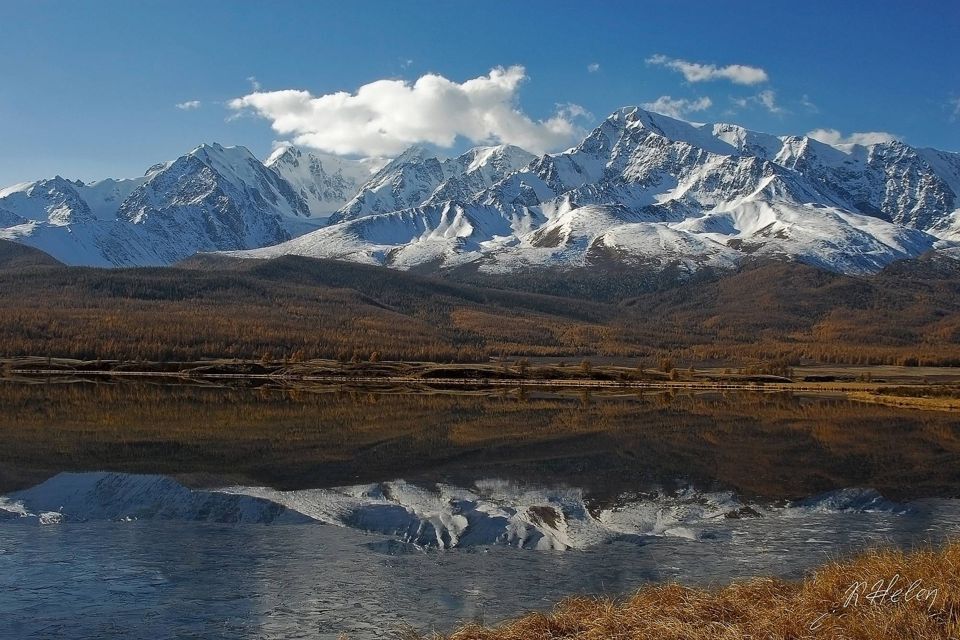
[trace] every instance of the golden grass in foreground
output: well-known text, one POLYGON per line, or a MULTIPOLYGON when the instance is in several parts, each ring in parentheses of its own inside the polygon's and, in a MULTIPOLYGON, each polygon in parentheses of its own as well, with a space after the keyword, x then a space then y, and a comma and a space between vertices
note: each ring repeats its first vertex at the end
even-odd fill
POLYGON ((733 584, 716 591, 690 588, 673 584, 645 587, 625 601, 578 597, 561 602, 551 614, 534 613, 491 629, 472 624, 446 637, 450 640, 539 640, 567 638, 598 640, 623 639, 678 640, 779 640, 783 639, 924 640, 960 638, 960 543, 953 543, 939 550, 925 550, 908 553, 892 550, 872 550, 852 560, 828 564, 800 583, 763 578, 733 584))

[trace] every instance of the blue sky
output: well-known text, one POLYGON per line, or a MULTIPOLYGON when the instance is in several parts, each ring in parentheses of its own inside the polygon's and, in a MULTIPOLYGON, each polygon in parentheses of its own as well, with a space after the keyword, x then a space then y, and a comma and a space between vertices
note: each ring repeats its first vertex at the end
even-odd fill
MULTIPOLYGON (((486 77, 497 67, 523 66, 503 98, 529 120, 490 125, 497 136, 556 147, 569 132, 562 127, 589 128, 618 106, 654 103, 697 121, 728 121, 776 134, 837 130, 823 135, 848 136, 857 132, 887 132, 912 144, 960 151, 960 2, 643 2, 364 2, 130 1, 68 2, 0 0, 0 185, 57 174, 85 180, 139 174, 156 161, 175 158, 203 141, 244 145, 263 158, 276 140, 298 137, 343 148, 358 123, 344 120, 372 108, 389 120, 382 97, 334 108, 325 102, 319 114, 294 122, 290 131, 280 135, 270 127, 317 97, 383 80, 415 81, 426 74, 442 75, 456 94, 467 80, 486 77), (256 87, 269 98, 278 90, 302 90, 300 106, 265 99, 234 110, 231 101, 253 93, 256 87), (540 123, 555 118, 553 130, 540 123)), ((448 127, 440 116, 452 103, 425 102, 439 110, 418 127, 438 126, 424 135, 443 137, 465 131, 484 136, 476 121, 448 127)), ((382 126, 391 143, 360 145, 365 152, 385 151, 420 134, 382 126)), ((397 102, 414 116, 423 112, 416 92, 397 102)), ((470 144, 461 135, 454 147, 470 144)))

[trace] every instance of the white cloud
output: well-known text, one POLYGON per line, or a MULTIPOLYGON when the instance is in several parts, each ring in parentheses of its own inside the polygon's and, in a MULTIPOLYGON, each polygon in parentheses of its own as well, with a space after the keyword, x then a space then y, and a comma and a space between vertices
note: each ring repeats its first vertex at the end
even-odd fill
POLYGON ((229 102, 229 108, 239 111, 248 109, 269 120, 275 132, 293 137, 294 143, 338 154, 395 155, 415 143, 429 143, 444 147, 451 147, 460 136, 476 143, 494 142, 515 144, 536 153, 562 148, 584 133, 575 121, 584 111, 576 105, 562 105, 551 118, 535 121, 517 107, 518 90, 527 76, 523 66, 496 67, 487 75, 458 83, 436 74, 425 74, 412 83, 398 79, 380 80, 361 86, 355 93, 341 92, 317 96, 303 90, 257 91, 229 102))
POLYGON ((757 101, 769 111, 776 114, 783 113, 784 109, 777 105, 776 100, 776 95, 774 91, 770 89, 759 92, 755 98, 757 101))
POLYGON ((768 81, 768 73, 763 69, 758 67, 736 64, 719 67, 715 65, 691 62, 680 59, 671 58, 661 54, 657 54, 645 60, 649 64, 662 66, 682 73, 685 79, 690 82, 700 82, 724 79, 737 84, 750 85, 762 83, 768 81))
POLYGON ((783 114, 787 111, 777 103, 775 90, 769 89, 761 91, 756 95, 744 97, 731 97, 730 99, 733 104, 740 108, 745 108, 753 106, 761 106, 773 114, 783 114))
POLYGON ((178 103, 174 106, 178 109, 185 110, 192 110, 200 108, 202 103, 198 100, 190 100, 184 102, 178 103))
POLYGON ((599 72, 600 68, 600 64, 595 62, 587 65, 587 71, 590 73, 594 73, 599 72))
POLYGON ((956 121, 960 116, 960 97, 948 100, 948 106, 952 107, 952 112, 950 118, 951 122, 956 121))
POLYGON ((250 76, 246 78, 250 84, 254 92, 261 91, 261 85, 255 76, 250 76))
POLYGON ((805 135, 830 145, 847 144, 852 144, 867 145, 900 140, 900 136, 886 132, 855 132, 845 136, 839 131, 835 129, 821 129, 812 130, 805 135))
POLYGON ((644 109, 676 118, 684 118, 687 114, 706 110, 712 106, 712 100, 708 97, 702 97, 695 100, 682 99, 675 99, 668 95, 665 95, 652 102, 641 105, 644 109))
POLYGON ((558 103, 556 106, 556 114, 568 120, 572 120, 580 118, 593 119, 593 114, 580 105, 573 103, 558 103))
POLYGON ((812 113, 818 113, 820 108, 814 103, 812 101, 807 94, 804 94, 800 100, 800 104, 808 111, 812 113))

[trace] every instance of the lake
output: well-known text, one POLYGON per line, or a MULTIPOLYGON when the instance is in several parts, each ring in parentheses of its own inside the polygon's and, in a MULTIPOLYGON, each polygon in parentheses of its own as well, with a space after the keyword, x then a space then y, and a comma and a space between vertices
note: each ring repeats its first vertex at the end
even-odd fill
POLYGON ((843 397, 764 393, 568 392, 527 388, 451 392, 423 387, 385 388, 97 382, 79 380, 0 381, 0 438, 0 638, 293 638, 380 638, 404 629, 448 631, 462 621, 496 622, 531 609, 545 609, 572 593, 620 594, 654 580, 713 585, 756 574, 795 578, 821 563, 878 542, 906 547, 945 539, 960 529, 960 415, 851 402, 843 397))

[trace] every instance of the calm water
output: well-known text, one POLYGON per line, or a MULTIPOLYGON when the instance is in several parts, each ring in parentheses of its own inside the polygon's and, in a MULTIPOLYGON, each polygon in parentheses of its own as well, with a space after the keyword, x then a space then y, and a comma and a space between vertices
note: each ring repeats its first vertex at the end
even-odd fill
POLYGON ((877 541, 907 545, 960 532, 960 507, 951 501, 925 505, 922 515, 860 514, 814 514, 798 519, 759 519, 718 523, 712 540, 703 541, 663 538, 606 544, 582 551, 541 552, 500 547, 389 553, 388 538, 325 525, 218 525, 180 522, 86 523, 41 527, 0 524, 0 638, 131 638, 155 640, 163 638, 336 638, 341 631, 353 638, 378 638, 408 625, 422 631, 448 630, 459 620, 497 621, 530 609, 543 609, 572 593, 622 593, 650 581, 678 579, 688 583, 715 583, 757 574, 795 576, 841 553, 877 541))
MULTIPOLYGON (((477 478, 498 478, 507 484, 560 490, 582 496, 581 521, 592 522, 680 486, 727 492, 761 512, 761 517, 706 517, 666 535, 622 535, 568 551, 537 551, 487 543, 444 550, 414 547, 408 529, 345 514, 339 524, 224 524, 202 520, 231 518, 232 502, 211 516, 207 503, 177 511, 148 494, 100 495, 81 499, 62 493, 35 500, 36 511, 64 509, 60 524, 39 525, 36 518, 0 518, 0 638, 337 638, 381 638, 408 625, 420 631, 447 630, 465 620, 498 621, 578 593, 623 593, 649 581, 675 580, 710 585, 757 574, 796 577, 827 560, 878 542, 908 547, 958 534, 960 523, 960 417, 942 413, 903 411, 827 398, 781 396, 618 396, 511 393, 465 395, 403 391, 187 388, 137 384, 32 385, 0 382, 0 438, 0 494, 15 494, 66 470, 165 474, 188 486, 210 488, 239 485, 298 491, 407 479, 425 486, 438 481, 475 489, 477 478), (823 501, 810 508, 782 508, 789 501, 846 487, 872 487, 896 501, 865 509, 823 501), (119 521, 128 512, 140 520, 119 521)), ((415 510, 409 502, 391 506, 393 514, 415 510)), ((699 494, 677 513, 698 508, 699 494)), ((545 490, 524 504, 550 498, 545 490)))

